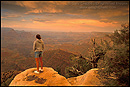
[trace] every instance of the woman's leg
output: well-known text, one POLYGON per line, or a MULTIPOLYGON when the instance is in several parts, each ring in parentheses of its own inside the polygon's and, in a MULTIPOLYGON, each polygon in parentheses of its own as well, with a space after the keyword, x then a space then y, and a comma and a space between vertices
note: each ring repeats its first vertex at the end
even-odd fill
POLYGON ((41 69, 43 69, 43 64, 42 57, 39 57, 41 66, 41 69))
POLYGON ((37 70, 39 73, 39 58, 35 58, 36 62, 37 70))

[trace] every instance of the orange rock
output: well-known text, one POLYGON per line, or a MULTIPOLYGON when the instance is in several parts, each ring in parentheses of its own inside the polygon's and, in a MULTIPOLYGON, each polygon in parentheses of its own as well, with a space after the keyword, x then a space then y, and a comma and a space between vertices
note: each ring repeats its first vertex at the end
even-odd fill
POLYGON ((21 73, 17 75, 14 79, 10 84, 9 86, 103 86, 103 85, 97 77, 98 76, 100 76, 96 73, 99 71, 97 71, 98 69, 97 68, 93 69, 90 70, 83 75, 75 77, 72 77, 67 79, 63 76, 59 75, 58 72, 54 71, 53 69, 48 67, 44 67, 43 70, 44 71, 39 73, 41 74, 36 74, 33 72, 37 69, 36 68, 32 68, 28 69, 21 73))
POLYGON ((80 76, 68 78, 67 80, 69 80, 67 81, 71 83, 71 85, 76 86, 103 86, 103 85, 98 77, 100 76, 97 74, 98 70, 99 69, 95 68, 93 69, 92 69, 88 71, 84 74, 80 76))
POLYGON ((39 73, 41 74, 36 74, 33 72, 37 69, 36 68, 32 68, 28 69, 21 73, 17 75, 14 79, 10 84, 9 86, 63 86, 63 85, 65 86, 69 86, 72 85, 68 82, 66 78, 60 75, 55 71, 51 68, 44 67, 43 70, 44 71, 39 73))

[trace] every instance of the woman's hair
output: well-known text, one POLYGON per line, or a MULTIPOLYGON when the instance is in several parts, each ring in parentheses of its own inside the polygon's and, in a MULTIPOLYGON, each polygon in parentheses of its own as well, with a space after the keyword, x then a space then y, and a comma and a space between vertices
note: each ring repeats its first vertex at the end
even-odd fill
POLYGON ((41 39, 41 37, 38 33, 36 36, 37 39, 41 39))

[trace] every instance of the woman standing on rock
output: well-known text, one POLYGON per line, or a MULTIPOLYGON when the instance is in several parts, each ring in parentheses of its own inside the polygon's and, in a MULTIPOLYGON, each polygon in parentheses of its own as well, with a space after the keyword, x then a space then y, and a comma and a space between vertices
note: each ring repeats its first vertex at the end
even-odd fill
POLYGON ((40 35, 38 33, 36 36, 36 39, 33 44, 33 49, 35 53, 35 57, 37 69, 38 70, 33 72, 36 73, 40 74, 39 73, 39 60, 40 60, 41 68, 40 70, 43 71, 43 63, 42 58, 43 56, 44 44, 43 40, 42 40, 40 35))

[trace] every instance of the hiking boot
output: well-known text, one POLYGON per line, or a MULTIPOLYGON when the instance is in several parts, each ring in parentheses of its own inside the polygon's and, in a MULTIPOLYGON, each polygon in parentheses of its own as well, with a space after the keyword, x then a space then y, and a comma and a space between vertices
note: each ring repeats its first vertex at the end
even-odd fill
POLYGON ((33 72, 39 74, 39 72, 37 71, 35 71, 33 72))
POLYGON ((41 71, 43 71, 43 69, 38 69, 41 71))

